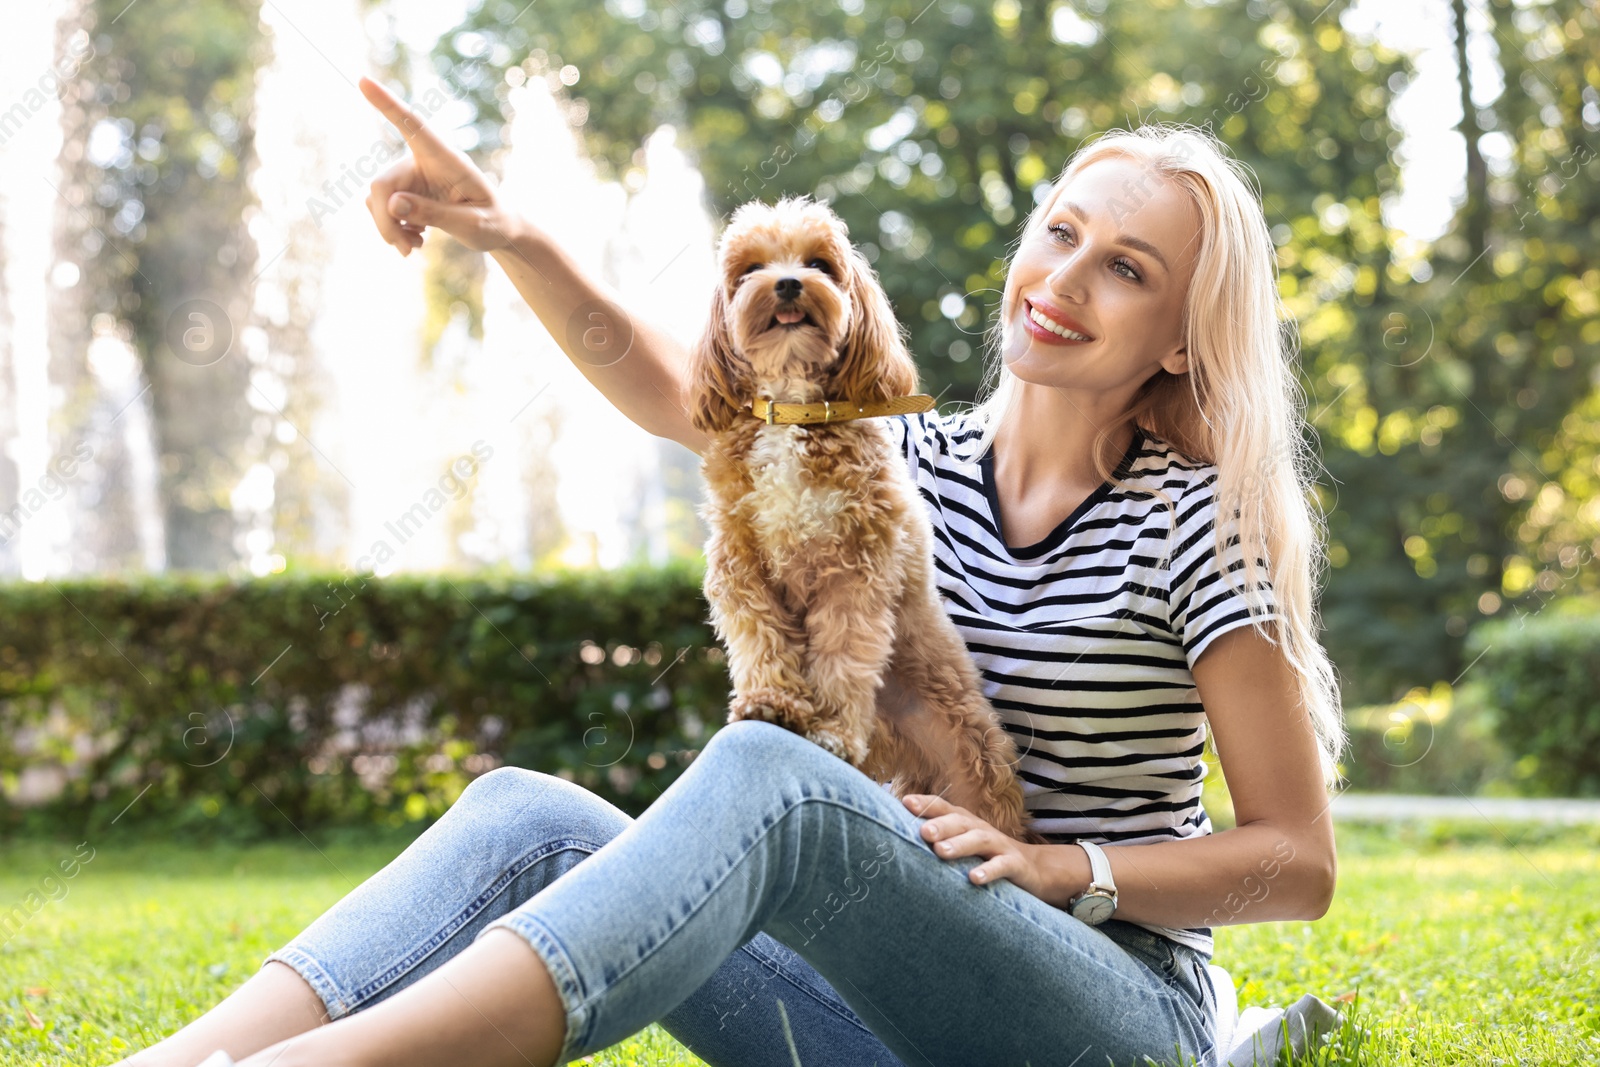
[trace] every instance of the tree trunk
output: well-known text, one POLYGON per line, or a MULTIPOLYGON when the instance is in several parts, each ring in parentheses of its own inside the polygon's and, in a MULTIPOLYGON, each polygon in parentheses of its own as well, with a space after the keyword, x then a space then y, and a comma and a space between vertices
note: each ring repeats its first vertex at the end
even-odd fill
POLYGON ((1487 246, 1488 211, 1487 184, 1487 170, 1478 142, 1483 132, 1471 96, 1471 79, 1468 61, 1468 35, 1465 0, 1451 0, 1455 40, 1455 53, 1458 67, 1459 93, 1463 115, 1459 129, 1465 139, 1466 155, 1466 183, 1467 199, 1462 211, 1463 231, 1469 245, 1468 254, 1469 269, 1475 269, 1487 246))

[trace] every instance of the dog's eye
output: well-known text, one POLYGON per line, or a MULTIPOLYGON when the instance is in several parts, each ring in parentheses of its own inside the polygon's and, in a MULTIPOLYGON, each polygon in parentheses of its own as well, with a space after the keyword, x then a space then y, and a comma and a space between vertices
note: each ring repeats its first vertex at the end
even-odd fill
POLYGON ((828 260, 820 258, 814 258, 805 263, 808 268, 817 270, 830 275, 835 274, 832 265, 828 260))
POLYGON ((763 268, 764 264, 758 262, 754 262, 747 265, 741 272, 741 277, 763 268))

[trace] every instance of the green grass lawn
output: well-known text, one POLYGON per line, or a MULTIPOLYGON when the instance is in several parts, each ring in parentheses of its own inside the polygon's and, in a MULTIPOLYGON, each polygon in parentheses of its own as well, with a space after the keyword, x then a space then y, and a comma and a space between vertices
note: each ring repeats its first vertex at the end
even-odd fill
MULTIPOLYGON (((1304 1064, 1588 1065, 1600 1059, 1600 831, 1479 825, 1378 828, 1340 826, 1340 884, 1334 906, 1323 920, 1219 927, 1217 960, 1236 978, 1241 1005, 1291 1002, 1307 991, 1331 1001, 1342 994, 1354 1022, 1341 1045, 1304 1064)), ((96 842, 94 858, 61 884, 0 950, 0 1065, 106 1064, 176 1029, 237 987, 284 941, 403 847, 403 841, 364 845, 295 843, 205 848, 131 841, 96 842)), ((41 880, 73 857, 75 843, 31 840, 0 845, 0 912, 50 895, 41 880)), ((654 1026, 592 1060, 612 1066, 700 1064, 663 1032, 654 1026)))

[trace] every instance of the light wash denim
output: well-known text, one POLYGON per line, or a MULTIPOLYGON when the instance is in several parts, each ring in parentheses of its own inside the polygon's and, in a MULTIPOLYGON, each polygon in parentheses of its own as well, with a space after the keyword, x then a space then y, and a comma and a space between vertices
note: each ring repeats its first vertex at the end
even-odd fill
POLYGON ((402 853, 272 955, 305 977, 335 1019, 377 1003, 427 974, 490 929, 503 926, 522 936, 546 964, 564 1004, 567 1028, 561 1063, 602 1050, 656 1021, 712 1067, 922 1067, 926 1065, 1068 1067, 1154 1063, 1217 1067, 1215 1001, 1203 954, 1122 920, 1091 927, 1004 880, 978 887, 966 875, 981 858, 940 859, 917 833, 922 821, 881 785, 806 739, 770 723, 743 721, 720 728, 688 768, 637 821, 575 784, 539 772, 503 767, 475 779, 452 808, 402 853))

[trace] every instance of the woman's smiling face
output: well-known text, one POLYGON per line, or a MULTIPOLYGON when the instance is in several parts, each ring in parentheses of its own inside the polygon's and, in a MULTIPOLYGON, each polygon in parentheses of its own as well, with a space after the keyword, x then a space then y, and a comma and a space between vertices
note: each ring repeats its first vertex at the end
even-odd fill
POLYGON ((1182 334, 1183 305, 1194 273, 1200 237, 1200 215, 1191 198, 1181 187, 1130 156, 1115 156, 1093 162, 1055 191, 1047 207, 1023 236, 1008 275, 1002 307, 1002 352, 1007 368, 1023 381, 1080 392, 1131 395, 1158 368, 1177 374, 1188 370, 1182 334))

